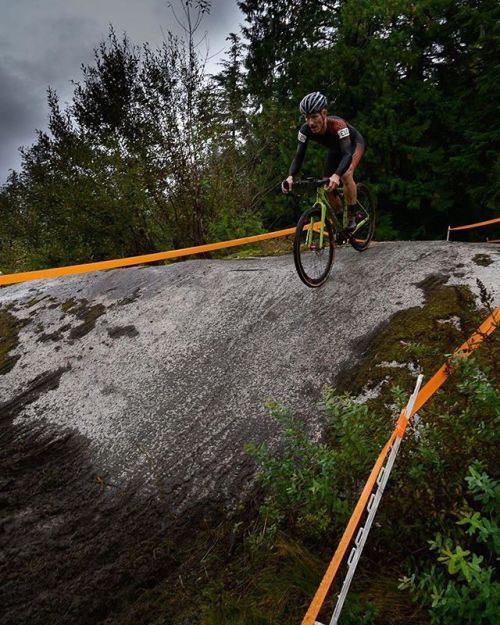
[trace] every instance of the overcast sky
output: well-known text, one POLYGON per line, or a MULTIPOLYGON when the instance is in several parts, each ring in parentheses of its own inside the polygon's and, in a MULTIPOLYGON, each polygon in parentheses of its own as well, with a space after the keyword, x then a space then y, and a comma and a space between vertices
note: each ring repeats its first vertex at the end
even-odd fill
MULTIPOLYGON (((0 185, 4 183, 10 169, 20 169, 19 146, 31 145, 36 139, 35 129, 46 130, 48 111, 46 95, 48 85, 55 88, 62 102, 70 102, 72 94, 71 80, 81 81, 81 64, 93 63, 93 49, 108 35, 110 23, 119 37, 125 31, 133 43, 140 44, 148 41, 153 49, 163 42, 162 31, 179 31, 169 6, 169 0, 0 0, 0 185)), ((238 32, 243 17, 237 6, 237 0, 212 0, 210 15, 206 16, 200 29, 207 30, 210 54, 215 54, 228 45, 225 39, 230 32, 238 32)), ((225 56, 223 51, 210 62, 209 70, 215 72, 217 63, 225 56)), ((175 8, 181 0, 171 0, 175 8)))

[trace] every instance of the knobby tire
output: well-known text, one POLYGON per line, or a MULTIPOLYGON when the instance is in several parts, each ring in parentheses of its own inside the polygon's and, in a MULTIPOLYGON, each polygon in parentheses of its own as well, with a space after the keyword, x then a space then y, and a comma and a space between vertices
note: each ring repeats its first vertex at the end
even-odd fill
POLYGON ((322 286, 327 279, 334 259, 335 248, 334 233, 331 221, 327 217, 325 223, 323 249, 319 249, 319 233, 314 233, 314 239, 313 243, 318 242, 318 250, 313 250, 305 245, 305 239, 307 231, 307 226, 313 217, 316 224, 321 220, 321 209, 316 206, 305 211, 300 218, 296 228, 293 250, 295 266, 298 274, 303 283, 312 288, 316 288, 322 286), (318 266, 323 268, 313 274, 312 268, 318 266))
POLYGON ((364 183, 358 183, 357 187, 358 205, 362 205, 368 214, 369 216, 369 222, 363 226, 359 232, 355 232, 349 239, 350 243, 355 250, 360 251, 365 250, 369 245, 374 235, 375 227, 375 197, 369 188, 364 183))

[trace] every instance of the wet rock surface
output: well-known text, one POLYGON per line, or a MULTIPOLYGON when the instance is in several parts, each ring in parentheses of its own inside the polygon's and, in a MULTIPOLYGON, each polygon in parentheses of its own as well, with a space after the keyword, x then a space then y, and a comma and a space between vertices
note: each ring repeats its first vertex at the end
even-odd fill
POLYGON ((200 519, 217 509, 232 507, 249 491, 254 468, 242 448, 246 442, 274 444, 278 431, 263 403, 270 398, 281 401, 306 420, 310 431, 319 439, 323 425, 321 413, 314 408, 324 383, 332 383, 361 359, 377 329, 399 311, 423 304, 424 290, 436 285, 468 285, 477 293, 477 277, 500 303, 500 253, 490 246, 434 242, 379 243, 362 254, 346 248, 339 249, 330 279, 321 290, 306 289, 296 276, 291 256, 227 261, 189 261, 162 267, 138 267, 16 285, 0 290, 4 352, 0 351, 1 525, 4 547, 0 559, 2 579, 0 623, 120 623, 120 606, 153 585, 171 566, 172 542, 189 533, 200 519), (477 254, 487 254, 491 262, 477 265, 477 254))

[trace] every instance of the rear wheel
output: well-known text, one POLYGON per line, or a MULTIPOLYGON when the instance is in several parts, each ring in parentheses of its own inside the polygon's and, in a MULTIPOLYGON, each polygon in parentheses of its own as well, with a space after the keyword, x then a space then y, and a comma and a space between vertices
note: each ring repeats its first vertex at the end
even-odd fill
POLYGON ((322 286, 328 277, 333 261, 335 248, 333 227, 330 220, 326 218, 322 242, 320 238, 320 231, 319 226, 321 219, 321 208, 313 207, 303 213, 297 225, 293 249, 295 265, 300 279, 308 286, 313 288, 322 286))
POLYGON ((351 244, 356 250, 361 251, 365 250, 368 246, 373 237, 375 229, 375 200, 374 196, 368 187, 362 183, 357 183, 357 205, 356 218, 357 226, 355 231, 348 237, 351 244))

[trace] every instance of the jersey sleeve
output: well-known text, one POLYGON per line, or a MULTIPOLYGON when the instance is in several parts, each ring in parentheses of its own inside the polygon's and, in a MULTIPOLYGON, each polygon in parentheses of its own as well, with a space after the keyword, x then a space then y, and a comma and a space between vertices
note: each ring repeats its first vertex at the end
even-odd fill
POLYGON ((304 131, 304 126, 298 131, 297 142, 297 147, 296 151, 295 156, 289 169, 289 175, 294 176, 299 172, 303 162, 307 148, 308 138, 304 131))
POLYGON ((341 159, 335 173, 339 176, 343 176, 349 168, 352 161, 352 151, 350 131, 349 128, 345 122, 340 126, 336 130, 339 140, 341 159))
POLYGON ((337 136, 338 134, 339 141, 346 138, 350 138, 350 131, 348 127, 347 126, 340 128, 337 132, 337 136))

